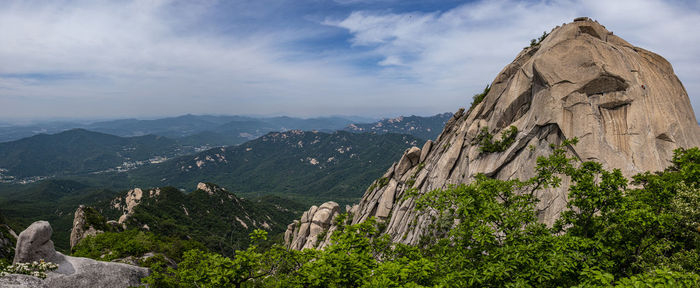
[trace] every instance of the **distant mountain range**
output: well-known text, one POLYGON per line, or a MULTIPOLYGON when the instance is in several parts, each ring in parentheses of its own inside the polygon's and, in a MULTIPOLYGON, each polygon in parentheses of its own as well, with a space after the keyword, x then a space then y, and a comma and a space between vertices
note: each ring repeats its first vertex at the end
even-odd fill
POLYGON ((391 118, 384 119, 374 123, 356 124, 351 124, 344 130, 356 133, 377 133, 382 134, 387 133, 408 134, 426 140, 434 140, 441 132, 447 121, 452 117, 453 113, 444 113, 428 117, 414 116, 391 118))
POLYGON ((135 137, 122 137, 80 129, 74 129, 51 135, 41 134, 10 142, 0 143, 0 181, 29 181, 38 177, 47 177, 93 173, 107 171, 127 170, 131 168, 149 163, 157 163, 176 156, 194 153, 194 149, 181 146, 177 141, 161 136, 148 135, 135 137))
POLYGON ((88 123, 66 122, 50 122, 31 125, 10 125, 0 126, 0 142, 8 142, 40 134, 53 134, 77 128, 124 137, 142 136, 151 134, 175 139, 182 145, 197 147, 210 147, 236 145, 257 138, 270 132, 280 132, 292 130, 297 130, 331 132, 344 129, 353 132, 399 133, 412 135, 424 139, 431 139, 438 135, 445 122, 451 116, 450 112, 428 117, 413 116, 385 119, 375 123, 365 118, 353 116, 341 117, 325 117, 304 119, 284 116, 276 117, 259 118, 244 116, 187 115, 150 120, 125 119, 88 123), (378 125, 384 128, 370 128, 378 125), (395 121, 400 119, 405 119, 405 121, 395 121))
POLYGON ((78 128, 49 135, 40 134, 21 139, 0 144, 0 182, 25 183, 52 177, 117 171, 122 172, 146 165, 158 163, 177 156, 187 155, 210 148, 240 144, 273 131, 290 131, 289 129, 332 132, 341 129, 355 133, 373 133, 382 134, 389 133, 408 134, 420 139, 434 139, 440 132, 445 122, 452 116, 448 112, 430 117, 413 116, 385 119, 375 123, 359 124, 347 124, 349 120, 338 118, 321 118, 303 119, 287 117, 279 117, 260 119, 238 116, 195 116, 191 115, 153 120, 119 120, 90 124, 90 128, 101 132, 78 128), (147 135, 124 137, 133 134, 153 133, 147 135), (211 128, 215 131, 206 130, 211 128))
POLYGON ((269 132, 299 129, 304 130, 316 130, 330 132, 342 129, 348 125, 357 122, 358 117, 326 117, 305 119, 289 117, 275 117, 259 118, 243 116, 188 115, 150 120, 124 119, 96 122, 87 124, 70 122, 50 122, 24 126, 10 126, 0 127, 0 142, 12 141, 42 133, 57 133, 68 130, 78 128, 125 137, 142 136, 152 134, 176 139, 191 136, 195 139, 208 140, 193 144, 200 145, 222 146, 239 144, 256 138, 269 132), (208 137, 197 137, 204 133, 208 134, 208 137))

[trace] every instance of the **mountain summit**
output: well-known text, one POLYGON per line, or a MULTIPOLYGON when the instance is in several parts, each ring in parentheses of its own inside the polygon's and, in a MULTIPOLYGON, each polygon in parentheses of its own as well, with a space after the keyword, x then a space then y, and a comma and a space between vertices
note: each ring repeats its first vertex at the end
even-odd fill
MULTIPOLYGON (((578 145, 568 147, 568 153, 582 161, 598 161, 607 169, 620 169, 626 178, 645 171, 658 171, 668 166, 675 148, 700 146, 700 131, 686 91, 668 62, 661 56, 632 45, 589 18, 581 17, 568 24, 556 27, 547 35, 520 52, 514 60, 501 71, 484 94, 477 97, 469 110, 460 109, 447 123, 435 141, 429 141, 420 149, 413 147, 366 191, 360 203, 349 209, 353 215, 353 223, 361 222, 373 216, 388 222, 385 230, 395 242, 416 244, 431 222, 431 216, 416 210, 414 199, 403 197, 408 189, 418 189, 420 194, 452 184, 471 182, 479 172, 498 179, 529 178, 534 175, 537 157, 552 154, 551 144, 560 144, 563 140, 578 138, 578 145)), ((544 189, 538 192, 539 201, 538 214, 539 220, 550 225, 565 208, 569 183, 566 177, 559 188, 544 189)), ((288 233, 297 237, 317 237, 305 231, 296 231, 291 224, 288 233)))

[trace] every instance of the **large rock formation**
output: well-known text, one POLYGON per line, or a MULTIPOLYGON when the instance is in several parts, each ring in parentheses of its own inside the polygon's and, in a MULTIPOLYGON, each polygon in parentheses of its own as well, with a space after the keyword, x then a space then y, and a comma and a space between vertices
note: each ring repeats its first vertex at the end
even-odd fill
POLYGON ((339 205, 335 202, 329 201, 318 207, 313 205, 309 210, 304 212, 300 221, 296 220, 288 226, 284 236, 285 242, 288 248, 299 250, 307 248, 322 248, 329 240, 332 231, 328 231, 332 228, 333 221, 339 212, 339 205))
MULTIPOLYGON (((526 48, 497 75, 484 99, 467 111, 460 109, 447 124, 437 140, 427 142, 422 149, 412 148, 365 192, 353 219, 357 223, 373 216, 388 222, 386 230, 395 242, 416 244, 430 223, 430 215, 416 211, 414 199, 401 199, 410 187, 422 193, 453 184, 470 182, 478 172, 500 179, 526 179, 533 176, 537 157, 550 155, 550 143, 558 144, 566 139, 579 138, 578 145, 568 148, 570 154, 582 161, 598 161, 607 169, 620 169, 626 177, 645 171, 657 171, 669 166, 674 148, 699 146, 700 131, 686 91, 668 62, 660 56, 626 42, 595 21, 583 17, 555 29, 541 43, 526 48), (519 130, 505 150, 488 153, 480 152, 478 139, 483 130, 498 136, 511 126, 519 130)), ((552 224, 565 207, 569 183, 565 179, 560 188, 538 191, 540 201, 538 208, 540 222, 552 224)))
POLYGON ((15 254, 14 263, 24 263, 43 260, 60 265, 57 270, 47 273, 46 279, 40 279, 35 277, 23 275, 10 275, 0 278, 0 287, 49 287, 54 288, 71 287, 128 287, 141 285, 140 279, 148 275, 149 271, 145 268, 119 263, 103 262, 85 258, 67 256, 55 251, 53 243, 50 239, 52 232, 51 226, 45 221, 36 221, 18 236, 15 254))
POLYGON ((110 203, 114 209, 121 210, 123 214, 120 217, 117 222, 122 225, 126 229, 126 222, 129 217, 133 214, 135 208, 140 204, 144 197, 152 197, 157 196, 161 193, 159 188, 148 190, 146 194, 142 189, 138 188, 133 189, 128 191, 124 197, 118 197, 112 200, 110 203))
POLYGON ((100 227, 94 223, 89 223, 86 213, 90 213, 89 209, 93 209, 83 206, 85 205, 80 205, 78 209, 75 210, 74 216, 73 227, 71 231, 70 240, 70 245, 71 249, 81 241, 84 238, 88 236, 94 236, 105 231, 95 227, 96 226, 100 227))

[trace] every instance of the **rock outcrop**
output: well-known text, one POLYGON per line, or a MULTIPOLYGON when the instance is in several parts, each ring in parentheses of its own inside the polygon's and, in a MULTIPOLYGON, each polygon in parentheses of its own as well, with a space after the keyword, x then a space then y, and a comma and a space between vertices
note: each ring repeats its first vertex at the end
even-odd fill
POLYGON ((140 279, 148 275, 149 271, 145 268, 119 263, 103 262, 85 258, 67 256, 55 251, 53 243, 50 239, 52 232, 51 226, 45 221, 36 221, 18 236, 15 254, 14 263, 24 263, 43 260, 55 263, 59 265, 58 269, 52 272, 48 272, 45 280, 25 275, 10 275, 0 278, 0 287, 44 287, 48 288, 79 287, 122 287, 141 286, 140 279))
MULTIPOLYGON (((526 48, 498 74, 482 101, 466 111, 462 108, 449 120, 436 140, 427 142, 422 149, 412 148, 365 192, 353 217, 353 224, 374 216, 388 223, 385 231, 396 242, 417 244, 430 223, 430 212, 417 212, 413 198, 401 199, 408 189, 415 189, 421 193, 459 183, 469 183, 478 172, 497 179, 528 178, 533 176, 537 157, 551 154, 550 144, 558 144, 566 139, 579 138, 578 144, 568 148, 569 155, 583 161, 598 161, 607 169, 620 169, 627 178, 644 171, 659 171, 668 166, 675 148, 700 146, 700 130, 686 91, 674 73, 671 64, 658 55, 630 44, 595 21, 583 17, 555 29, 540 43, 526 48), (487 153, 480 151, 479 136, 485 131, 497 138, 512 125, 518 129, 504 150, 487 153)), ((566 205, 568 180, 564 178, 561 187, 539 191, 538 217, 541 222, 552 225, 566 205)))
POLYGON ((123 213, 120 217, 117 222, 125 227, 126 225, 126 221, 133 213, 135 207, 139 205, 144 197, 152 197, 160 195, 160 189, 157 188, 149 190, 145 193, 142 189, 138 188, 133 189, 128 191, 124 197, 119 197, 112 200, 110 204, 111 204, 113 208, 122 210, 123 213))
POLYGON ((300 222, 296 220, 288 226, 284 236, 285 242, 288 248, 299 250, 307 248, 322 248, 329 242, 329 238, 332 233, 333 220, 339 213, 339 205, 335 202, 329 201, 318 207, 313 205, 308 211, 303 212, 300 222))
POLYGON ((96 211, 90 211, 89 209, 95 210, 93 208, 89 208, 81 204, 76 210, 74 216, 73 227, 71 231, 70 240, 70 245, 71 249, 76 245, 83 239, 88 236, 94 236, 100 233, 102 233, 105 231, 99 229, 102 225, 96 225, 96 223, 89 223, 86 213, 96 213, 96 211))

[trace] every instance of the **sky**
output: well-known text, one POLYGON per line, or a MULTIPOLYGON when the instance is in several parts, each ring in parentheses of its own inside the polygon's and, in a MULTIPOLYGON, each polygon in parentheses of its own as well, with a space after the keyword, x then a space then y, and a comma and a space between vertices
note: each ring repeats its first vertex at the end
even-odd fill
POLYGON ((696 29, 700 20, 700 1, 620 0, 556 0, 534 1, 495 0, 491 1, 336 0, 172 1, 165 0, 121 1, 30 1, 3 1, 0 7, 0 120, 9 121, 20 119, 149 118, 187 114, 285 115, 303 117, 346 115, 381 117, 404 115, 427 115, 455 111, 470 104, 473 94, 480 92, 533 38, 579 16, 590 16, 632 44, 658 53, 670 61, 688 93, 697 115, 700 110, 700 35, 696 29))

